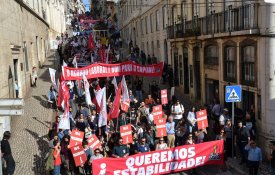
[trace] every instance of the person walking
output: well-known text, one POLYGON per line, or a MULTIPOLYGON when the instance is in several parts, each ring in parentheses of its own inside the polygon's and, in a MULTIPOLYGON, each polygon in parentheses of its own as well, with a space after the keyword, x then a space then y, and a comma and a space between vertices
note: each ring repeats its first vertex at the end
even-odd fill
POLYGON ((13 157, 12 154, 10 145, 9 140, 11 136, 11 135, 10 131, 5 131, 3 135, 3 138, 1 142, 1 148, 2 156, 5 161, 7 166, 6 171, 7 169, 7 175, 13 175, 15 170, 15 162, 13 157))
POLYGON ((250 140, 250 142, 245 146, 245 150, 249 151, 248 152, 248 161, 249 175, 257 175, 258 173, 259 166, 262 161, 262 152, 260 148, 256 146, 256 142, 254 140, 250 140))
POLYGON ((33 67, 32 70, 31 77, 32 83, 32 87, 37 87, 36 82, 38 77, 37 72, 37 71, 36 67, 33 67))
POLYGON ((16 95, 16 98, 19 98, 19 92, 20 88, 18 84, 18 82, 19 81, 15 80, 15 84, 14 87, 16 95))
POLYGON ((173 117, 171 116, 169 116, 168 121, 166 124, 167 136, 167 144, 169 148, 174 148, 175 146, 175 122, 173 121, 173 117))

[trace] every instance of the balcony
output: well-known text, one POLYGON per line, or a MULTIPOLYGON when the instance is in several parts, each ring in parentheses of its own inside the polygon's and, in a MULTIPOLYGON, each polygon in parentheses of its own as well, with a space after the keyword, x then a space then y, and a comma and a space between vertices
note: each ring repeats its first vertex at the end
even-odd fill
POLYGON ((200 18, 195 17, 192 21, 184 21, 181 23, 168 26, 167 30, 168 38, 171 39, 187 37, 214 34, 241 31, 254 29, 258 29, 258 10, 259 4, 249 4, 235 8, 229 7, 229 9, 225 11, 217 13, 213 13, 207 16, 200 18))

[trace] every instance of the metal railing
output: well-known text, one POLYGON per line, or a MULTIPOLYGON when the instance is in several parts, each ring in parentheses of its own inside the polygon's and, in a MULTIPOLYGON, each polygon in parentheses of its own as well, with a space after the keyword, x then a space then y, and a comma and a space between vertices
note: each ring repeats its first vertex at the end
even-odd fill
POLYGON ((167 32, 169 40, 170 39, 187 37, 205 35, 213 34, 218 33, 232 32, 253 29, 258 29, 258 10, 259 4, 255 3, 253 4, 249 4, 234 8, 230 7, 226 10, 222 12, 216 13, 214 12, 206 16, 201 18, 195 17, 191 20, 188 21, 184 20, 180 23, 172 25, 167 27, 167 32))

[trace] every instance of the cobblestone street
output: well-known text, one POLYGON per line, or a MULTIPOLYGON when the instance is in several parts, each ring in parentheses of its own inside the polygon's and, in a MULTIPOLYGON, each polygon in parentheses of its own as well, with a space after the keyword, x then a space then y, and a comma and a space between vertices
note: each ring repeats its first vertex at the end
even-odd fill
POLYGON ((52 52, 47 60, 44 65, 42 69, 39 70, 38 75, 37 87, 30 90, 24 100, 24 115, 19 117, 13 117, 11 125, 12 129, 11 130, 12 136, 10 140, 11 145, 14 158, 16 162, 16 168, 15 175, 29 175, 33 174, 38 175, 45 175, 45 167, 46 155, 48 151, 48 146, 47 135, 48 131, 52 117, 53 111, 47 108, 47 99, 46 95, 50 86, 50 80, 49 75, 48 68, 54 66, 54 52, 52 52))

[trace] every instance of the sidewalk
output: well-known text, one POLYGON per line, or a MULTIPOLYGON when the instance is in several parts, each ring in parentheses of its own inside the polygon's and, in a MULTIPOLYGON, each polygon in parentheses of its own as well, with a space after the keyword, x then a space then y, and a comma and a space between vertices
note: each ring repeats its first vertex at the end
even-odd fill
POLYGON ((37 87, 30 90, 24 99, 24 115, 19 117, 13 117, 11 124, 11 131, 12 135, 10 141, 11 147, 16 164, 16 169, 14 174, 17 175, 46 174, 45 171, 45 163, 48 151, 48 143, 47 136, 49 128, 51 124, 53 112, 52 110, 47 108, 48 103, 47 100, 47 93, 51 85, 50 80, 48 69, 50 67, 54 67, 54 56, 55 52, 51 52, 48 60, 44 63, 43 68, 39 70, 38 75, 37 87))

